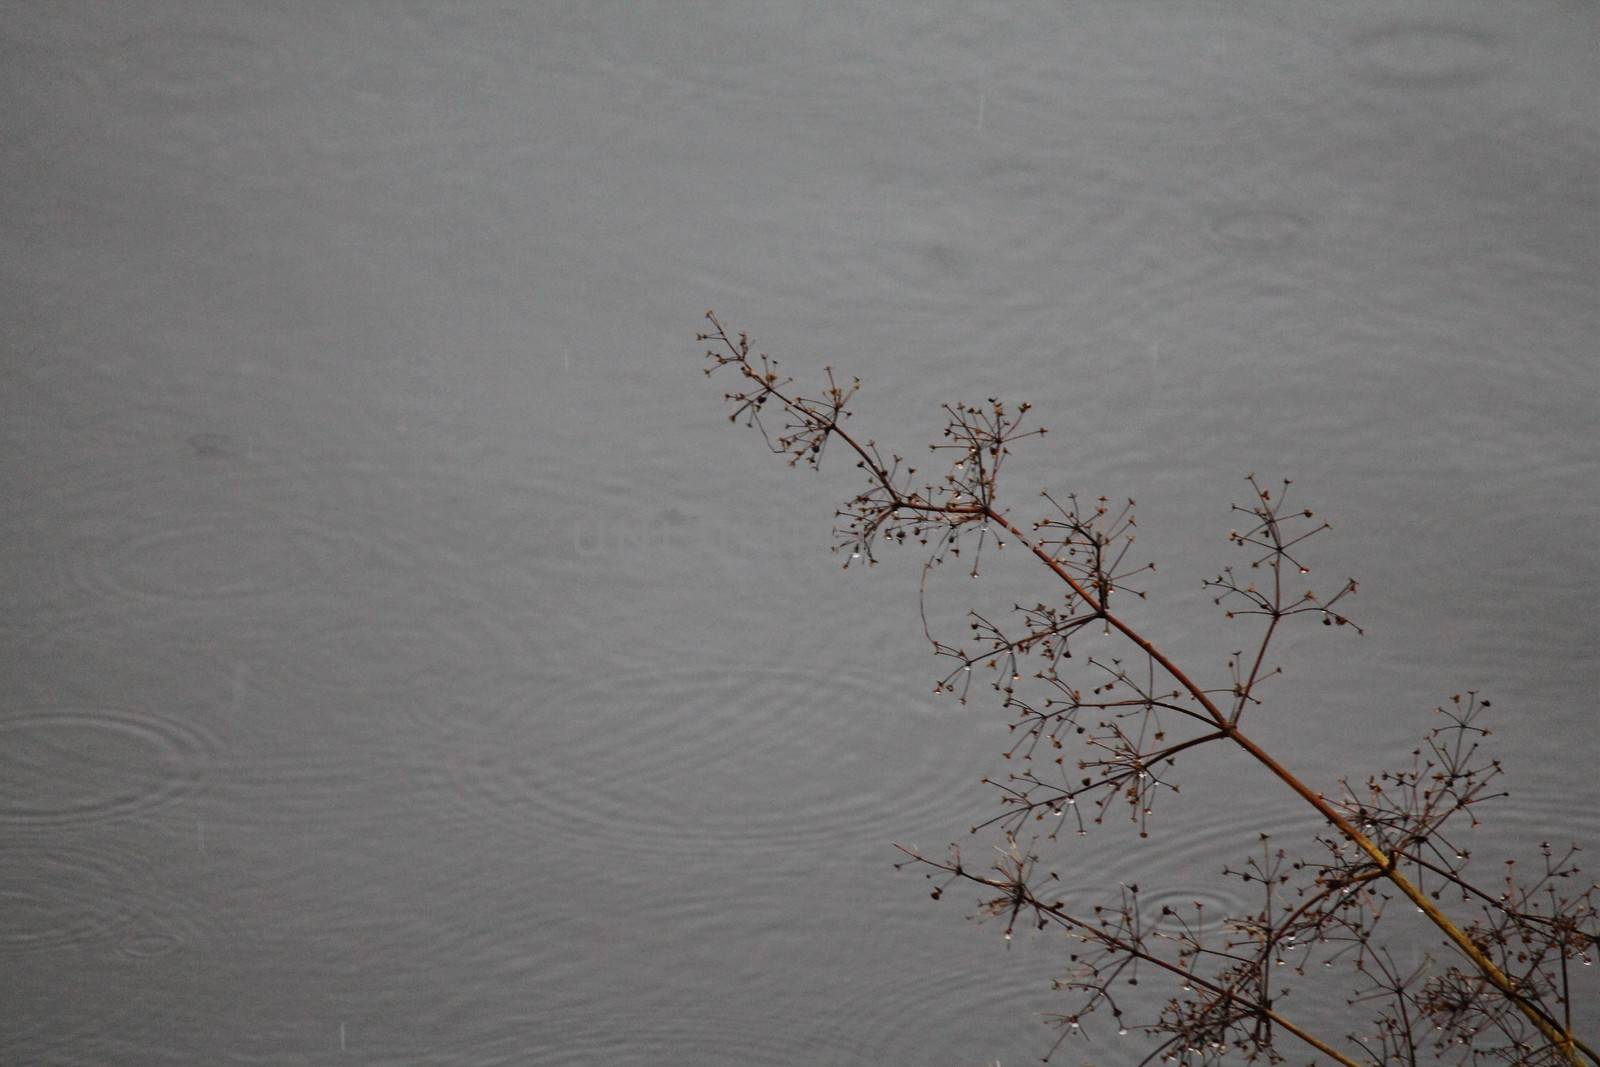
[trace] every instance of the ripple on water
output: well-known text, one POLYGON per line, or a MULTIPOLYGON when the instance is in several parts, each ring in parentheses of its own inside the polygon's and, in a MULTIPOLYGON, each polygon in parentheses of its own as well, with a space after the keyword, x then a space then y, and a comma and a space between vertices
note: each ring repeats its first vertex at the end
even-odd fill
POLYGON ((241 505, 221 506, 173 514, 149 513, 138 516, 102 549, 78 558, 77 582, 88 589, 123 598, 157 603, 246 598, 311 584, 353 557, 357 545, 315 518, 241 505))
MULTIPOLYGON (((1314 858, 1323 851, 1313 840, 1323 822, 1309 806, 1295 804, 1291 798, 1262 797, 1204 810, 1172 810, 1152 821, 1150 840, 1139 842, 1126 875, 1140 886, 1139 911, 1145 924, 1176 930, 1180 925, 1212 935, 1222 930, 1225 919, 1256 911, 1263 902, 1255 887, 1222 873, 1225 867, 1238 872, 1252 859, 1262 859, 1262 834, 1268 834, 1267 846, 1274 852, 1281 847, 1291 862, 1295 857, 1314 858), (1174 914, 1162 915, 1169 906, 1174 914)), ((1184 796, 1203 795, 1207 783, 1197 780, 1184 796)), ((1118 900, 1116 892, 1105 893, 1107 903, 1118 900)))
POLYGON ((151 872, 133 892, 133 913, 129 921, 118 928, 114 937, 106 945, 108 956, 123 961, 131 968, 146 962, 238 941, 238 932, 230 927, 231 920, 225 911, 188 896, 184 881, 151 872))
POLYGON ((131 889, 138 878, 131 856, 96 850, 64 840, 23 839, 0 842, 0 956, 72 946, 77 947, 121 939, 136 920, 136 903, 131 889))
MULTIPOLYGON (((984 968, 982 960, 965 957, 937 969, 908 969, 892 981, 870 988, 852 987, 829 1014, 841 1032, 866 1038, 850 1058, 822 1062, 837 1063, 901 1063, 907 1048, 937 1048, 951 1051, 948 1063, 983 1062, 976 1057, 993 1053, 992 1048, 964 1048, 964 1044, 984 1040, 980 1035, 1001 1031, 1009 1035, 1016 1046, 1041 1054, 1048 1049, 1053 1036, 1040 1020, 1040 1013, 1061 1010, 1069 1002, 1050 988, 1050 971, 1035 958, 999 971, 984 968)), ((1001 927, 991 924, 998 940, 1001 927)))
POLYGON ((55 562, 41 580, 68 586, 55 590, 54 603, 89 597, 161 604, 236 600, 316 585, 357 562, 389 550, 388 522, 347 489, 360 478, 338 466, 245 447, 224 433, 191 434, 177 450, 138 451, 110 460, 88 457, 60 476, 40 511, 54 538, 38 543, 38 558, 55 562))
POLYGON ((929 813, 948 809, 953 827, 970 804, 970 776, 954 769, 938 713, 889 679, 777 668, 669 666, 599 674, 535 693, 521 728, 458 736, 430 749, 432 761, 417 774, 429 806, 496 829, 542 840, 569 839, 588 847, 675 854, 694 844, 783 850, 801 843, 889 839, 897 826, 925 822, 929 813))
POLYGON ((1248 900, 1242 892, 1231 891, 1232 886, 1197 886, 1189 889, 1182 886, 1165 885, 1139 894, 1139 913, 1146 927, 1174 932, 1185 930, 1194 933, 1212 934, 1224 930, 1224 919, 1237 917, 1249 910, 1254 902, 1248 900))
POLYGON ((135 960, 161 958, 175 953, 181 949, 184 943, 182 938, 173 932, 161 930, 144 930, 132 932, 115 947, 116 954, 135 960))
POLYGON ((214 432, 198 432, 187 436, 186 441, 195 456, 215 459, 236 457, 240 451, 229 434, 214 432))
MULTIPOLYGON (((236 847, 236 842, 267 828, 277 831, 286 828, 340 833, 342 824, 335 823, 329 813, 372 812, 372 806, 362 808, 354 801, 367 802, 362 783, 384 772, 381 762, 362 762, 342 750, 324 751, 308 747, 285 752, 243 751, 234 759, 217 762, 215 787, 207 792, 212 814, 196 827, 196 837, 208 850, 223 851, 236 847)), ((371 831, 378 834, 382 830, 374 824, 371 831)))
POLYGON ((1228 248, 1255 253, 1263 253, 1287 247, 1299 240, 1311 228, 1312 222, 1307 215, 1287 208, 1264 206, 1236 206, 1216 211, 1210 218, 1209 231, 1215 242, 1228 248))
MULTIPOLYGON (((1510 767, 1505 777, 1496 781, 1493 793, 1502 789, 1510 795, 1479 803, 1473 810, 1481 824, 1474 829, 1460 814, 1450 822, 1452 843, 1473 853, 1473 874, 1486 881, 1498 876, 1498 863, 1515 858, 1523 874, 1531 874, 1541 842, 1546 842, 1560 854, 1575 843, 1588 855, 1600 850, 1600 805, 1584 802, 1558 786, 1559 778, 1572 773, 1569 768, 1560 768, 1548 782, 1535 782, 1527 767, 1510 767)), ((1595 861, 1580 855, 1579 864, 1589 876, 1597 872, 1595 861)))
POLYGON ((212 737, 190 724, 149 712, 107 707, 54 706, 9 711, 0 717, 0 826, 33 830, 109 820, 160 807, 191 791, 202 777, 209 755, 216 749, 212 737))
POLYGON ((248 685, 269 700, 322 701, 347 698, 380 703, 398 716, 467 730, 479 722, 503 730, 507 720, 522 720, 542 681, 533 662, 536 650, 528 639, 526 617, 475 601, 454 587, 420 582, 412 575, 412 589, 384 604, 376 595, 350 612, 318 606, 308 598, 295 605, 306 621, 297 626, 277 626, 251 646, 248 685))
POLYGON ((1350 42, 1349 51, 1356 71, 1367 80, 1381 84, 1416 87, 1457 87, 1481 81, 1496 72, 1502 60, 1500 41, 1494 34, 1472 26, 1447 23, 1399 21, 1354 35, 1350 42))
POLYGON ((620 1022, 602 1008, 591 1006, 566 1025, 553 1026, 541 1018, 533 1045, 515 1062, 539 1065, 586 1063, 655 1065, 667 1060, 707 1066, 757 1064, 782 1067, 799 1062, 818 1064, 847 1062, 856 1045, 847 1033, 833 1027, 818 1027, 816 1017, 802 1015, 788 1016, 743 1012, 723 1001, 716 1004, 672 1006, 653 1010, 628 1009, 625 1022, 620 1022))
POLYGON ((200 29, 169 29, 141 33, 125 38, 110 50, 100 76, 107 95, 124 107, 147 105, 215 108, 240 103, 261 92, 281 86, 289 71, 281 57, 265 43, 238 32, 200 29))

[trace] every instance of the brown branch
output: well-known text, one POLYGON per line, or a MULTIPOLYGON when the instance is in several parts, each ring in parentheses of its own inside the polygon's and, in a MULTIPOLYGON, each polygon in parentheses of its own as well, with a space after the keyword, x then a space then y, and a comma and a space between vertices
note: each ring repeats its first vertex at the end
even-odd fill
MULTIPOLYGON (((713 313, 706 313, 716 331, 700 338, 720 343, 728 352, 708 351, 716 367, 734 364, 754 390, 727 396, 738 405, 734 413, 760 426, 763 406, 773 399, 794 419, 777 438, 767 435, 769 447, 815 466, 828 440, 836 437, 855 454, 875 485, 852 502, 853 538, 870 552, 872 542, 902 511, 949 526, 940 548, 960 554, 954 538, 961 528, 977 521, 1006 531, 1060 579, 1090 614, 1132 643, 1193 699, 1217 732, 1235 744, 1299 796, 1372 862, 1374 874, 1387 880, 1419 909, 1485 980, 1513 1005, 1570 1064, 1582 1065, 1594 1052, 1524 992, 1487 953, 1398 868, 1404 851, 1386 851, 1321 794, 1311 788, 1239 728, 1239 720, 1260 677, 1266 651, 1283 616, 1320 609, 1326 622, 1347 620, 1328 611, 1330 605, 1356 588, 1353 580, 1327 605, 1306 607, 1310 594, 1284 608, 1280 567, 1285 559, 1304 569, 1288 550, 1311 533, 1284 541, 1270 494, 1257 488, 1261 505, 1253 511, 1263 524, 1234 540, 1267 548, 1274 575, 1272 599, 1226 580, 1225 592, 1243 595, 1256 606, 1245 613, 1268 615, 1270 620, 1249 671, 1241 678, 1235 665, 1234 708, 1225 713, 1212 696, 1148 638, 1108 607, 1113 583, 1104 567, 1102 537, 1093 539, 1092 581, 1080 578, 1041 542, 1019 528, 995 503, 998 469, 1012 435, 1020 435, 1018 418, 1008 422, 997 402, 992 415, 979 409, 948 407, 955 444, 942 446, 966 450, 941 489, 928 492, 948 494, 949 504, 897 486, 898 456, 891 470, 870 440, 864 444, 839 424, 859 381, 846 391, 833 382, 830 370, 828 398, 815 401, 787 393, 772 361, 760 355, 760 371, 751 363, 747 335, 732 339, 713 313), (966 474, 966 461, 974 461, 975 475, 966 474)), ((1267 1004, 1255 1004, 1251 1010, 1345 1064, 1353 1062, 1281 1018, 1267 1004)), ((1129 944, 1103 943, 1194 981, 1195 977, 1129 944)), ((1082 932, 1093 927, 1047 907, 1043 913, 1082 932)), ((960 654, 968 668, 985 656, 971 657, 933 641, 940 654, 960 654)), ((954 867, 954 874, 1000 888, 1004 887, 954 867)))

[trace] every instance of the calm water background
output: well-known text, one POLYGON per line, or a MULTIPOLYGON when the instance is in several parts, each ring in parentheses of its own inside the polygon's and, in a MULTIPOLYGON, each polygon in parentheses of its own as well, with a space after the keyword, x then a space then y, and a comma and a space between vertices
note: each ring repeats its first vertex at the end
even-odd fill
MULTIPOLYGON (((1025 515, 1034 486, 1138 498, 1157 599, 1139 618, 1218 679, 1244 631, 1225 629, 1197 586, 1231 558, 1224 539, 1245 473, 1290 477, 1335 525, 1312 556, 1325 587, 1357 574, 1366 639, 1313 627, 1290 641, 1258 734, 1321 786, 1399 760, 1452 691, 1486 692, 1513 794, 1475 838, 1483 871, 1545 839, 1600 844, 1595 728, 1600 444, 1597 17, 1592 3, 1447 3, 822 5, 6 3, 0 24, 4 616, 0 620, 0 1060, 9 1063, 1013 1064, 1043 1054, 1064 944, 963 922, 971 894, 933 904, 919 875, 892 871, 893 840, 938 848, 993 807, 977 779, 998 766, 1005 721, 994 708, 939 702, 916 621, 916 556, 845 574, 826 550, 833 506, 855 487, 850 466, 796 475, 726 424, 691 337, 711 306, 811 382, 827 360, 867 381, 857 422, 881 441, 914 450, 937 433, 942 400, 1028 397, 1055 432, 1019 458, 1010 484, 1025 515)), ((1091 902, 1130 876, 1161 901, 1245 902, 1215 875, 1265 828, 1290 841, 1313 825, 1259 774, 1198 762, 1146 843, 1117 825, 1063 848, 1057 861, 1073 894, 1091 902)), ((1004 600, 1019 576, 935 586, 947 609, 1004 600)), ((1141 1048, 1104 1030, 1062 1062, 1136 1063, 1141 1048)))

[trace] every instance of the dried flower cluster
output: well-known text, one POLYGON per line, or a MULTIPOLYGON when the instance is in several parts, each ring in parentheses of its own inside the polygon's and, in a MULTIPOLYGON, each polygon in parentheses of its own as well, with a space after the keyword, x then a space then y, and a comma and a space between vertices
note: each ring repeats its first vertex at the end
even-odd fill
POLYGON ((1150 1058, 1188 1064, 1285 1059, 1285 1034, 1338 1063, 1600 1064, 1594 1045, 1573 1031, 1572 1008, 1587 986, 1575 974, 1600 955, 1600 887, 1578 881, 1577 847, 1542 846, 1542 866, 1527 873, 1508 863, 1492 882, 1473 881, 1461 828, 1477 824, 1476 806, 1495 797, 1500 765, 1482 753, 1484 701, 1472 694, 1452 698, 1407 764, 1326 796, 1306 784, 1245 733, 1242 724, 1272 675, 1268 652, 1284 624, 1303 616, 1360 632, 1343 611, 1355 580, 1322 597, 1304 584, 1303 545, 1329 527, 1304 506, 1289 504, 1290 482, 1268 487, 1252 476, 1243 522, 1228 538, 1249 555, 1242 573, 1228 568, 1205 584, 1229 618, 1258 618, 1261 632, 1250 650, 1232 653, 1225 685, 1202 686, 1121 614, 1121 605, 1147 597, 1137 581, 1153 567, 1129 562, 1137 528, 1133 504, 1043 495, 1049 514, 1020 526, 1000 500, 999 475, 1014 442, 1046 431, 1027 427, 1028 404, 946 405, 944 438, 930 447, 943 472, 931 476, 844 428, 859 380, 840 386, 830 368, 821 397, 803 396, 770 359, 708 312, 709 373, 733 367, 732 417, 758 427, 773 451, 815 467, 833 440, 849 451, 868 482, 837 514, 835 549, 870 564, 883 542, 926 545, 923 621, 933 651, 953 664, 933 688, 966 703, 980 674, 1012 718, 1011 773, 994 781, 1000 812, 982 823, 1002 835, 998 861, 973 866, 955 844, 941 857, 901 849, 934 883, 936 900, 957 882, 982 887, 981 913, 1003 919, 1008 940, 1020 923, 1065 930, 1075 944, 1058 985, 1071 1007, 1055 1018, 1061 1042, 1089 1036, 1091 1024, 1151 1039, 1150 1058), (1257 852, 1226 871, 1256 895, 1255 910, 1214 920, 1201 909, 1163 908, 1157 922, 1147 921, 1136 884, 1123 884, 1119 899, 1085 908, 1067 900, 1039 850, 1065 829, 1076 835, 1124 810, 1143 836, 1163 794, 1178 792, 1177 757, 1205 745, 1225 745, 1264 768, 1320 816, 1325 828, 1297 854, 1262 834, 1257 852), (929 571, 952 561, 977 578, 986 549, 1032 555, 1048 574, 1055 592, 1000 619, 971 611, 964 641, 951 642, 932 634, 925 609, 929 571), (1347 968, 1346 997, 1358 1020, 1346 1034, 1316 1034, 1286 1013, 1285 998, 1313 968, 1347 968), (1416 957, 1387 947, 1392 929, 1430 923, 1444 952, 1416 957), (1170 979, 1173 995, 1149 1018, 1130 1018, 1135 989, 1149 977, 1170 979), (1119 639, 1122 656, 1080 654, 1083 631, 1119 639))

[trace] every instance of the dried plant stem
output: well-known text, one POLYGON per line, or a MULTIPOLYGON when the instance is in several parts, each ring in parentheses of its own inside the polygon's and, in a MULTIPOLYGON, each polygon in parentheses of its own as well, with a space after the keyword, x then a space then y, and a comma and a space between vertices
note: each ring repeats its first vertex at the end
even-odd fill
MULTIPOLYGON (((1282 781, 1376 863, 1382 875, 1407 897, 1496 988, 1500 990, 1571 1063, 1585 1067, 1578 1049, 1595 1060, 1596 1053, 1521 995, 1513 981, 1470 938, 1397 868, 1396 857, 1385 853, 1321 795, 1313 790, 1245 734, 1187 674, 1144 635, 1104 608, 1086 587, 1063 568, 1059 562, 1005 516, 986 506, 982 510, 987 519, 1007 529, 1017 541, 1025 546, 1109 624, 1143 650, 1214 719, 1219 730, 1282 781)), ((845 441, 860 450, 847 436, 845 441)))
POLYGON ((1236 993, 1144 949, 1134 943, 1111 934, 1093 924, 1064 913, 1059 906, 1038 899, 1020 882, 998 880, 971 873, 959 864, 928 861, 914 851, 900 847, 908 856, 954 875, 1003 892, 1017 900, 1016 911, 1026 906, 1049 921, 1074 931, 1080 936, 1167 972, 1218 997, 1232 1000, 1250 1015, 1267 1020, 1346 1067, 1367 1067, 1298 1025, 1269 1005, 1245 1000, 1236 993))
MULTIPOLYGON (((1508 1021, 1520 1014, 1544 1038, 1548 1051, 1574 1067, 1600 1066, 1600 1054, 1572 1033, 1566 954, 1599 939, 1579 925, 1593 920, 1592 892, 1571 901, 1542 886, 1577 869, 1545 846, 1546 876, 1529 890, 1512 881, 1498 901, 1459 877, 1468 853, 1431 863, 1450 842, 1440 828, 1447 817, 1482 799, 1483 783, 1499 771, 1468 762, 1481 729, 1472 726, 1475 700, 1451 717, 1454 742, 1426 742, 1443 767, 1423 784, 1436 762, 1370 780, 1371 803, 1336 803, 1310 787, 1241 729, 1240 719, 1263 675, 1266 651, 1284 617, 1318 611, 1327 625, 1349 621, 1328 609, 1355 588, 1355 581, 1327 602, 1310 593, 1286 602, 1282 568, 1297 543, 1324 528, 1287 530, 1281 505, 1251 477, 1259 501, 1244 511, 1260 522, 1253 530, 1229 538, 1262 550, 1273 578, 1270 594, 1235 581, 1230 570, 1209 585, 1248 603, 1239 613, 1265 617, 1264 634, 1249 664, 1235 653, 1232 689, 1207 689, 1109 605, 1113 592, 1128 590, 1122 554, 1132 541, 1132 511, 1109 515, 1104 500, 1091 516, 1052 500, 1061 514, 1024 531, 996 502, 999 469, 1011 441, 1045 431, 1020 429, 1026 403, 1013 415, 997 400, 984 407, 947 405, 946 448, 959 454, 942 485, 913 486, 914 469, 841 425, 859 382, 840 387, 829 369, 826 394, 814 399, 788 390, 774 359, 752 354, 746 334, 730 335, 712 313, 706 313, 714 329, 699 339, 714 342, 706 374, 732 365, 744 379, 745 389, 727 394, 734 414, 761 429, 771 450, 816 467, 828 442, 836 439, 853 454, 872 484, 843 510, 845 548, 870 563, 875 542, 936 539, 926 570, 959 550, 961 532, 977 526, 979 552, 991 535, 1004 548, 1000 532, 1025 548, 1070 589, 1065 608, 1016 608, 1028 620, 1025 638, 1006 638, 987 617, 971 612, 972 630, 991 649, 975 655, 927 635, 937 654, 956 658, 962 665, 934 690, 940 693, 982 661, 1012 681, 994 685, 1033 727, 1025 758, 1042 739, 1062 747, 1055 730, 1082 708, 1108 714, 1087 741, 1091 754, 1077 765, 1092 774, 1078 785, 1051 786, 1043 802, 1032 791, 1046 784, 1031 771, 999 784, 1013 813, 1002 817, 1012 849, 998 879, 974 873, 955 858, 942 862, 903 848, 918 863, 1003 892, 984 907, 1014 919, 1026 908, 1042 926, 1053 921, 1107 952, 1170 972, 1212 995, 1157 1028, 1175 1036, 1163 1048, 1184 1059, 1186 1035, 1232 1033, 1239 1046, 1273 1053, 1271 1027, 1278 1027, 1343 1065, 1361 1064, 1277 1011, 1266 967, 1280 939, 1309 931, 1314 942, 1338 939, 1360 947, 1357 966, 1367 980, 1364 999, 1393 998, 1394 1009, 1377 1038, 1380 1060, 1396 1054, 1414 1063, 1421 1045, 1412 1032, 1414 1007, 1437 1021, 1443 1015, 1464 1041, 1475 1041, 1474 1011, 1524 1049, 1508 1021), (1323 842, 1334 854, 1306 902, 1275 921, 1272 892, 1281 862, 1266 854, 1245 878, 1267 887, 1268 903, 1256 919, 1240 920, 1240 929, 1254 929, 1255 955, 1205 948, 1195 935, 1182 940, 1177 962, 1162 957, 1136 928, 1081 919, 1036 896, 1027 879, 1034 857, 1018 852, 1013 830, 1038 807, 1072 803, 1082 793, 1101 792, 1100 815, 1115 794, 1149 815, 1142 782, 1181 751, 1216 740, 1229 740, 1291 789, 1366 860, 1351 861, 1333 836, 1323 842), (1466 974, 1453 969, 1421 998, 1412 988, 1420 971, 1404 976, 1384 949, 1368 947, 1367 926, 1342 916, 1333 903, 1344 890, 1382 878, 1408 899, 1515 1012, 1487 1010, 1488 993, 1450 984, 1466 974), (1070 637, 1091 622, 1130 641, 1148 659, 1150 680, 1136 679, 1118 661, 1089 663, 1110 678, 1087 699, 1059 682, 1054 665, 1070 637), (1402 861, 1439 877, 1506 916, 1503 925, 1462 927, 1435 904, 1434 896, 1400 870, 1402 861), (1042 648, 1050 668, 1035 676, 1067 696, 1068 712, 1034 708, 1013 695, 1017 658, 1042 648), (1158 722, 1150 739, 1122 722, 1142 707, 1144 716, 1173 712, 1206 729, 1202 735, 1167 742, 1158 722), (1513 962, 1511 942, 1532 932, 1539 943, 1528 974, 1516 979, 1489 954, 1495 944, 1513 962), (1223 959, 1232 970, 1212 980, 1192 969, 1201 955, 1223 959), (786 420, 781 432, 769 432, 762 414, 779 409, 786 420), (1556 1020, 1545 1007, 1544 995, 1559 996, 1564 1018, 1556 1020), (1533 890, 1549 894, 1550 916, 1528 901, 1533 890), (1178 689, 1156 691, 1156 666, 1178 689), (1552 951, 1559 959, 1559 985, 1546 964, 1552 951), (1099 696, 1120 685, 1135 695, 1099 696), (1217 697, 1231 691, 1231 709, 1217 697), (1246 1021, 1258 1029, 1238 1036, 1246 1021)), ((1067 985, 1086 994, 1086 1012, 1105 1002, 1120 1019, 1105 973, 1097 965, 1067 985)), ((1137 910, 1126 900, 1117 914, 1127 921, 1137 910)), ((1076 1030, 1078 1015, 1065 1017, 1076 1030)))
POLYGON ((1384 852, 1320 795, 1314 792, 1252 740, 1235 729, 1230 731, 1230 738, 1327 818, 1345 836, 1377 863, 1381 874, 1415 905, 1485 977, 1511 1001, 1570 1062, 1581 1067, 1586 1063, 1579 1055, 1579 1048, 1592 1059, 1595 1053, 1523 996, 1508 976, 1423 892, 1397 868, 1397 857, 1384 852))

